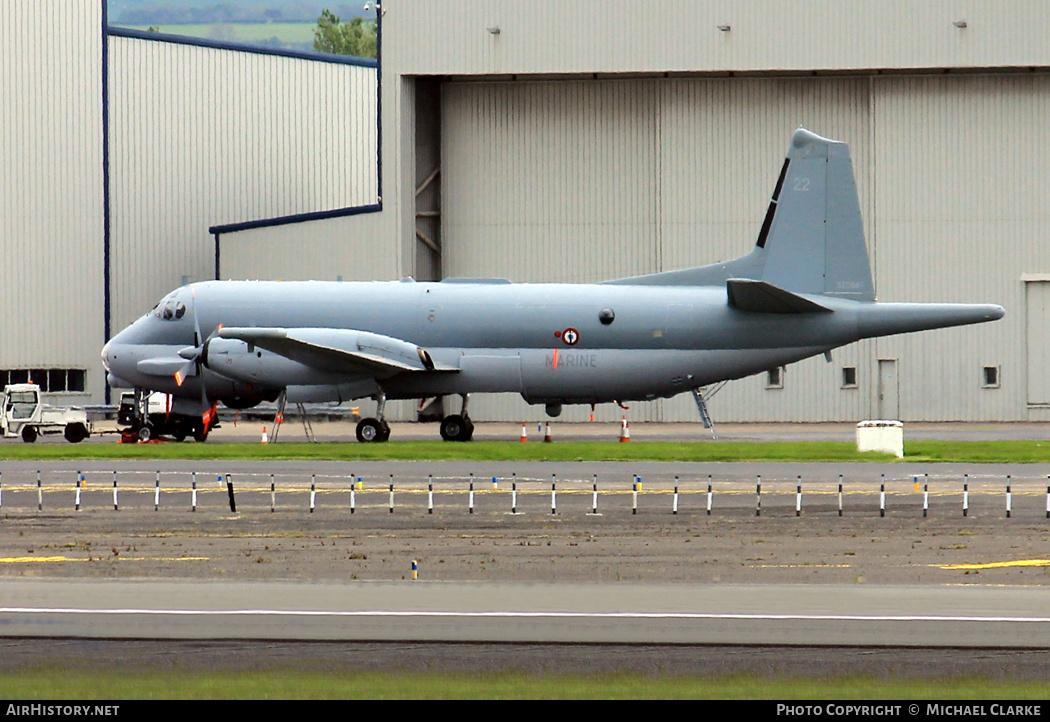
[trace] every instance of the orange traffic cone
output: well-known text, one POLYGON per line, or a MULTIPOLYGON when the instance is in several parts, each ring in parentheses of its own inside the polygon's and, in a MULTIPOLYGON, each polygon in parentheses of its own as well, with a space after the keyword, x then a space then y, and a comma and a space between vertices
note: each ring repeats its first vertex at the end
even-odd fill
POLYGON ((520 443, 525 443, 528 441, 527 434, 527 430, 526 423, 523 421, 520 439, 520 443))
POLYGON ((550 423, 546 422, 545 431, 544 443, 548 443, 552 442, 552 439, 550 427, 550 423))
POLYGON ((630 442, 630 436, 629 423, 624 415, 622 419, 621 435, 619 441, 622 442, 630 442))
POLYGON ((263 444, 267 444, 268 442, 267 428, 264 425, 262 432, 261 439, 261 443, 263 444))

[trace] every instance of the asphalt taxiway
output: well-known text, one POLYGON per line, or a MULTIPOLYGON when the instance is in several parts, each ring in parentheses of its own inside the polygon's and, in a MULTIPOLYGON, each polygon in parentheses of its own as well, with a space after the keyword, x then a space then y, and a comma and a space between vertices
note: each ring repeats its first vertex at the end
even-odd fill
POLYGON ((4 462, 0 521, 0 642, 8 668, 110 654, 166 665, 174 657, 157 655, 158 644, 179 659, 207 659, 232 668, 252 660, 333 659, 351 665, 386 659, 385 668, 451 661, 458 668, 504 666, 525 658, 567 669, 594 667, 601 648, 622 668, 650 669, 662 659, 688 671, 776 670, 778 674, 818 670, 909 673, 904 661, 927 672, 1028 676, 1050 659, 1050 523, 1046 516, 1046 465, 538 463, 484 462, 84 462, 4 462), (73 508, 76 472, 86 476, 79 512, 73 508), (237 490, 238 511, 228 509, 226 473, 237 490), (113 471, 120 479, 120 510, 112 504, 113 471), (190 511, 191 480, 198 482, 198 508, 190 511), (519 508, 512 512, 511 484, 517 485, 519 508), (840 474, 846 481, 841 508, 837 488, 840 474), (598 513, 593 513, 595 480, 599 484, 598 513), (761 514, 756 485, 762 479, 761 514))

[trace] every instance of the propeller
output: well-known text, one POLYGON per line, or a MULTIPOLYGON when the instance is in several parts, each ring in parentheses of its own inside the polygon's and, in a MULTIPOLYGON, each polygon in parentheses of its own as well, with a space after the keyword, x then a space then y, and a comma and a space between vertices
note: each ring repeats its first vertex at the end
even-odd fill
POLYGON ((186 359, 187 363, 177 370, 174 376, 177 386, 181 386, 187 377, 200 375, 203 356, 206 352, 205 344, 201 343, 201 333, 195 297, 195 289, 191 284, 192 309, 191 309, 194 325, 194 346, 181 349, 177 354, 182 358, 186 359))
POLYGON ((174 375, 177 386, 181 387, 187 377, 192 376, 200 377, 203 434, 206 436, 214 420, 217 407, 217 403, 208 404, 206 386, 202 373, 202 368, 205 364, 208 344, 214 334, 203 340, 197 311, 195 287, 190 285, 192 299, 192 311, 194 327, 194 345, 180 350, 177 354, 187 361, 174 375))

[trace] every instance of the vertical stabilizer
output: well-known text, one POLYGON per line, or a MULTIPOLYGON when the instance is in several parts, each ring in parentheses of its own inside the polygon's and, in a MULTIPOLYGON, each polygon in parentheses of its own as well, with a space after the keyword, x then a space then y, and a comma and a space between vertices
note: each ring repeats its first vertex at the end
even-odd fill
POLYGON ((758 240, 758 246, 767 252, 762 280, 792 292, 828 295, 863 301, 874 301, 874 291, 849 148, 845 143, 826 139, 799 127, 795 133, 758 240))

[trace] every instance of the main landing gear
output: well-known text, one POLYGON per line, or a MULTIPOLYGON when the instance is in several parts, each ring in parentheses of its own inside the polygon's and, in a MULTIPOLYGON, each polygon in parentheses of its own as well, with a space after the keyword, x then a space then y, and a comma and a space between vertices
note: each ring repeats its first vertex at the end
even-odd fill
POLYGON ((356 427, 356 437, 360 443, 375 443, 388 441, 390 436, 390 428, 384 417, 386 398, 385 392, 380 391, 376 398, 378 403, 376 414, 378 418, 363 418, 356 427))
MULTIPOLYGON (((376 397, 378 403, 376 415, 378 418, 363 418, 356 427, 356 437, 360 443, 375 443, 388 441, 390 436, 390 428, 384 417, 386 394, 381 391, 376 397)), ((462 394, 463 402, 460 415, 455 414, 444 417, 440 425, 440 432, 443 440, 464 442, 471 441, 475 427, 467 412, 468 402, 467 394, 462 394)))
POLYGON ((464 393, 462 396, 463 401, 461 414, 457 415, 453 414, 445 417, 441 422, 440 431, 442 439, 446 441, 456 441, 465 442, 471 440, 475 428, 467 412, 468 396, 464 393))

